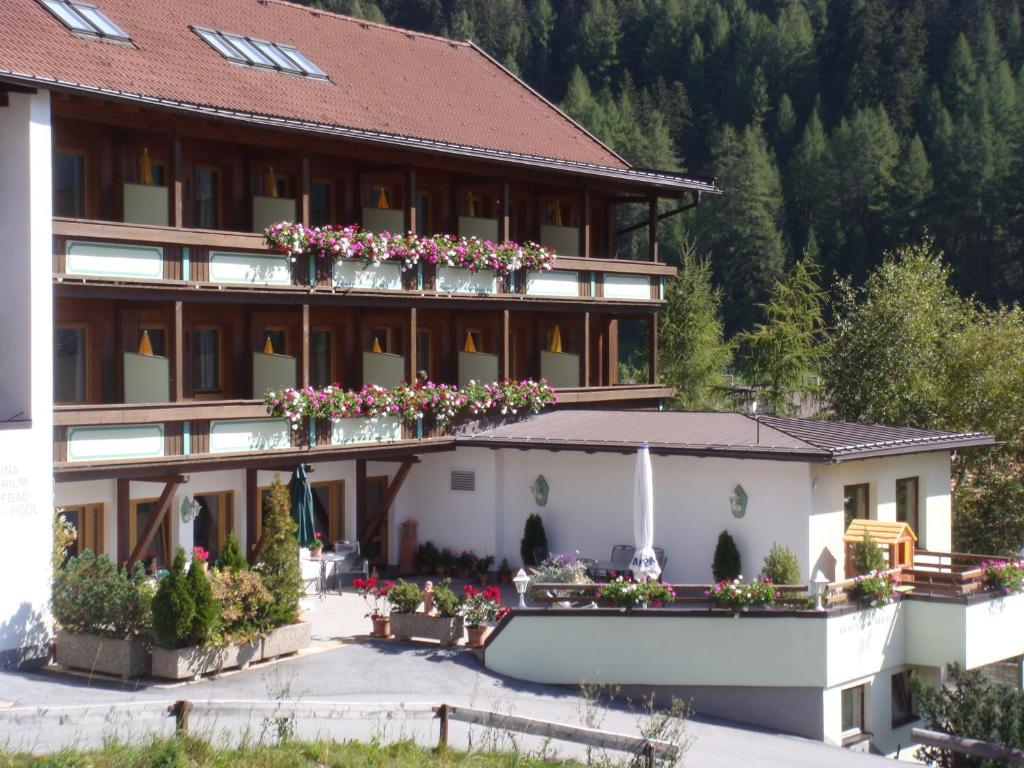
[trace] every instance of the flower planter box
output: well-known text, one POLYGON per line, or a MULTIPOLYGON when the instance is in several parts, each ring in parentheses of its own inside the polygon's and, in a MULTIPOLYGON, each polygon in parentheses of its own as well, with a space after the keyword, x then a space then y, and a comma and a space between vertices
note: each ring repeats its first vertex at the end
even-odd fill
POLYGON ((397 639, 407 640, 415 637, 433 639, 439 641, 441 645, 449 646, 457 643, 463 637, 464 623, 463 617, 435 617, 420 613, 392 613, 390 617, 391 623, 391 631, 397 639))
POLYGON ((168 649, 155 646, 152 651, 152 676, 177 680, 197 678, 202 675, 239 667, 244 667, 261 659, 261 640, 250 643, 220 647, 190 647, 178 649, 168 649))
POLYGON ((57 632, 55 661, 65 667, 119 676, 123 678, 133 678, 148 675, 150 671, 150 656, 148 640, 140 638, 112 638, 96 635, 61 630, 57 632))
POLYGON ((262 638, 261 645, 262 649, 261 658, 266 660, 295 653, 310 645, 312 637, 310 624, 306 622, 299 622, 294 624, 286 625, 275 628, 262 638))
POLYGON ((492 270, 485 270, 473 271, 467 268, 446 266, 448 265, 437 265, 436 291, 444 293, 492 294, 498 291, 497 273, 492 270))

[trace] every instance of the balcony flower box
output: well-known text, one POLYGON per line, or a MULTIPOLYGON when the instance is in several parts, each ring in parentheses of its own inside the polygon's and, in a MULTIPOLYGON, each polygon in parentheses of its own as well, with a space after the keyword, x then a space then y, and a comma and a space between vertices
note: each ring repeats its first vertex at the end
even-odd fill
POLYGON ((541 377, 547 381, 549 385, 555 388, 572 388, 580 386, 580 355, 570 353, 542 350, 540 354, 541 372, 541 377))
POLYGON ((403 272, 400 264, 384 262, 377 266, 353 259, 335 261, 333 266, 332 279, 334 287, 349 288, 387 290, 401 290, 403 286, 403 272))
POLYGON ((498 292, 498 284, 497 275, 494 270, 484 270, 474 271, 466 268, 437 265, 436 290, 443 293, 493 294, 498 292))
POLYGON ((98 635, 59 630, 56 638, 55 659, 58 664, 68 668, 85 670, 92 673, 100 673, 118 676, 122 678, 137 678, 150 674, 150 653, 148 641, 138 637, 114 638, 98 635))
POLYGON ((578 227, 542 224, 540 234, 540 240, 542 245, 553 249, 558 255, 571 257, 580 255, 580 231, 578 227))
POLYGON ((152 650, 152 674, 157 677, 176 680, 197 679, 203 675, 240 667, 245 669, 250 663, 261 661, 261 641, 258 639, 252 642, 218 647, 196 646, 177 649, 171 649, 155 646, 152 650))
POLYGON ((274 628, 261 639, 261 659, 266 660, 296 653, 310 645, 312 639, 311 624, 303 621, 274 628))
POLYGON ((390 618, 392 634, 398 639, 407 640, 414 638, 424 638, 436 640, 443 646, 449 646, 457 644, 462 638, 464 633, 464 620, 462 616, 448 617, 440 617, 432 616, 422 613, 391 613, 390 618))
POLYGON ((278 198, 254 195, 252 203, 252 220, 254 232, 262 233, 264 229, 280 221, 295 221, 296 215, 296 200, 288 198, 278 198))
POLYGON ((145 185, 132 183, 123 183, 123 219, 125 223, 164 226, 169 226, 169 189, 164 186, 145 185))

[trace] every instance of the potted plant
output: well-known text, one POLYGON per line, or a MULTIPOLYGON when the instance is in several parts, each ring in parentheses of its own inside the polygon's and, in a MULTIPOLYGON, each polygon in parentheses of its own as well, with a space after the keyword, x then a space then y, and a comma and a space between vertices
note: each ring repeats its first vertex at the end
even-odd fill
POLYGON ((260 560, 255 567, 272 598, 267 614, 270 629, 262 639, 261 654, 264 659, 295 653, 310 644, 312 639, 311 624, 299 620, 299 604, 304 592, 299 560, 299 548, 296 536, 297 525, 291 514, 291 506, 287 487, 276 477, 271 485, 264 523, 264 546, 260 560))
POLYGON ((884 606, 892 601, 896 592, 896 588, 900 582, 898 574, 890 574, 881 570, 876 570, 856 577, 853 591, 860 599, 862 603, 873 608, 884 606))
POLYGON ((436 569, 437 574, 443 576, 449 575, 454 564, 455 558, 452 552, 447 548, 443 548, 439 554, 436 569))
POLYGON ((499 566, 500 579, 502 584, 507 585, 511 585, 513 582, 513 569, 507 558, 503 558, 499 566))
POLYGON ((322 539, 322 533, 319 531, 314 531, 314 540, 310 545, 309 550, 311 559, 320 559, 324 546, 322 539))
POLYGON ((722 580, 705 591, 705 595, 718 607, 731 609, 734 616, 738 616, 740 612, 746 612, 751 605, 768 606, 773 604, 778 596, 774 585, 768 578, 762 578, 750 583, 742 583, 739 578, 722 580))
POLYGON ((197 564, 200 569, 207 574, 208 570, 209 552, 201 546, 198 545, 193 547, 192 555, 193 563, 197 564))
POLYGON ((354 579, 352 583, 367 604, 369 611, 366 615, 371 618, 373 628, 371 636, 385 638, 390 637, 391 633, 390 618, 392 607, 388 594, 394 586, 394 582, 386 581, 379 583, 377 577, 354 579))
POLYGON ((477 557, 471 550, 463 550, 456 559, 455 564, 457 575, 461 578, 468 578, 476 571, 477 557))
POLYGON ((490 571, 495 562, 495 558, 492 554, 478 559, 476 560, 476 570, 479 576, 481 585, 486 585, 489 581, 490 575, 490 571))
POLYGON ((598 596, 613 606, 625 610, 637 608, 660 607, 664 604, 673 602, 675 598, 675 593, 668 585, 655 581, 627 581, 620 577, 614 581, 599 586, 598 596))
POLYGON ((995 560, 982 563, 981 567, 985 584, 990 589, 1001 592, 1006 595, 1024 591, 1024 561, 1003 561, 995 560))
POLYGON ((468 632, 468 645, 472 647, 482 647, 489 629, 489 623, 502 618, 508 613, 508 609, 501 603, 500 590, 496 587, 488 587, 483 590, 479 590, 472 585, 466 584, 464 588, 464 594, 459 611, 464 619, 468 632))
POLYGON ((150 631, 150 606, 153 595, 152 582, 146 578, 142 564, 137 564, 133 575, 118 570, 109 557, 86 550, 55 572, 51 600, 53 614, 58 626, 55 648, 56 661, 63 666, 116 675, 126 678, 147 675, 150 669, 149 635, 150 631))
POLYGON ((417 547, 417 554, 416 558, 418 571, 425 574, 433 574, 437 572, 440 558, 440 553, 435 545, 431 541, 427 541, 417 547))

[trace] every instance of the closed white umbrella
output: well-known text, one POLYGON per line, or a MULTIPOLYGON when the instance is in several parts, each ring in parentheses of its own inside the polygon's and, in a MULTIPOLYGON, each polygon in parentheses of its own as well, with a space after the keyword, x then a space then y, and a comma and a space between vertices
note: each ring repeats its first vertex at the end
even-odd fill
POLYGON ((653 547, 654 541, 653 477, 649 449, 645 444, 637 453, 634 484, 634 532, 636 549, 630 566, 635 578, 645 577, 649 579, 657 579, 661 572, 653 547))

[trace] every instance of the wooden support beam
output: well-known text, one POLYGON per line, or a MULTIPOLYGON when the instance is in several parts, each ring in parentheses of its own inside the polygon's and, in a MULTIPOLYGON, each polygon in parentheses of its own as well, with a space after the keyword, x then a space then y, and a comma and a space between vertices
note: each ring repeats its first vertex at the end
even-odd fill
POLYGON ((116 524, 117 540, 116 544, 117 562, 121 565, 126 564, 130 551, 129 533, 130 529, 129 515, 130 511, 130 481, 126 479, 117 479, 116 484, 116 495, 115 499, 116 511, 116 524))
MULTIPOLYGON (((168 511, 171 507, 175 491, 180 487, 181 483, 177 482, 167 482, 157 502, 156 511, 140 534, 127 562, 126 569, 131 572, 143 551, 147 549, 154 535, 167 516, 168 511)), ((188 480, 180 477, 175 479, 181 479, 188 480)))
POLYGON ((502 354, 501 358, 502 372, 502 378, 506 380, 511 378, 510 339, 510 310, 506 309, 502 313, 502 354))
POLYGON ((310 159, 308 155, 303 154, 301 158, 302 189, 300 199, 300 221, 308 226, 310 222, 311 189, 312 183, 310 159))
POLYGON ((416 233, 418 224, 417 219, 416 196, 417 189, 416 170, 414 167, 409 167, 406 171, 407 194, 406 205, 406 228, 407 232, 416 233))
POLYGON ((181 137, 176 136, 173 141, 172 150, 173 183, 172 218, 171 222, 173 227, 184 228, 184 167, 181 137))
POLYGON ((614 386, 618 384, 618 320, 615 318, 610 318, 607 324, 605 364, 606 362, 606 381, 603 383, 607 386, 614 386))
POLYGON ((511 240, 511 214, 510 181, 506 178, 502 180, 502 203, 501 226, 501 239, 505 241, 511 240))
POLYGON ((388 512, 412 468, 414 462, 407 456, 402 462, 394 478, 389 484, 384 497, 375 511, 373 517, 369 519, 359 537, 360 544, 364 550, 377 532, 386 518, 388 512))
POLYGON ((246 550, 249 555, 249 563, 255 562, 254 557, 257 542, 257 529, 259 494, 257 481, 258 469, 246 469, 245 482, 246 528, 246 550))
POLYGON ((310 305, 307 303, 302 305, 301 346, 302 344, 301 361, 301 380, 303 388, 310 386, 310 305))
POLYGON ((649 260, 653 263, 657 263, 659 259, 658 248, 658 199, 656 195, 652 195, 648 201, 649 215, 648 223, 649 251, 649 260))
POLYGON ((586 258, 591 257, 591 234, 590 203, 591 197, 589 188, 584 186, 581 193, 580 234, 581 238, 580 249, 580 255, 586 258))
POLYGON ((175 402, 180 402, 184 400, 184 342, 183 301, 178 300, 174 302, 173 359, 173 372, 174 392, 173 397, 175 402))
POLYGON ((618 259, 617 237, 616 224, 616 200, 609 200, 606 206, 606 217, 608 250, 607 257, 613 259, 618 259))
POLYGON ((591 362, 591 347, 590 324, 590 312, 583 312, 583 374, 582 381, 583 387, 590 387, 591 362))
POLYGON ((410 307, 409 312, 408 370, 407 381, 414 384, 417 380, 417 372, 419 367, 418 354, 418 335, 417 312, 416 307, 410 307))
POLYGON ((658 381, 658 316, 656 313, 651 315, 649 329, 649 348, 648 352, 649 362, 649 384, 656 384, 658 381))

